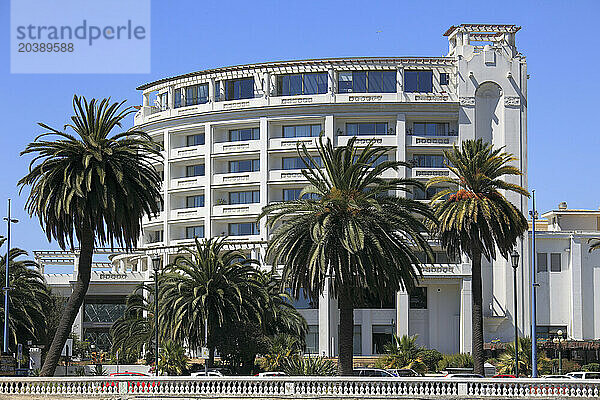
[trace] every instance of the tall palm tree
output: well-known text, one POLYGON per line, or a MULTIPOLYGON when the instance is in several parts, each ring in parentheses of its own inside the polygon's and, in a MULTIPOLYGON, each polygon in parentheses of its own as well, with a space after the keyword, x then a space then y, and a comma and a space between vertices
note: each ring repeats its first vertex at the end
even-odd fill
MULTIPOLYGON (((34 261, 17 259, 27 255, 27 251, 17 248, 11 248, 8 254, 9 260, 9 281, 11 289, 9 299, 9 343, 14 346, 18 340, 22 343, 30 340, 41 342, 45 340, 47 335, 47 328, 46 313, 52 305, 51 293, 42 275, 37 269, 37 265, 34 261)), ((4 283, 5 277, 6 253, 0 259, 0 281, 4 283)), ((4 302, 0 303, 0 315, 4 314, 4 302)), ((5 243, 6 238, 0 238, 0 247, 5 243)), ((0 339, 3 335, 0 331, 0 339)))
POLYGON ((32 187, 25 207, 30 215, 36 215, 49 241, 54 238, 61 248, 74 247, 76 241, 80 247, 78 276, 40 373, 44 376, 53 376, 62 349, 85 297, 89 285, 94 247, 115 243, 128 249, 134 248, 141 233, 141 222, 143 215, 159 213, 159 206, 161 177, 152 164, 162 161, 159 146, 143 131, 129 130, 110 136, 134 110, 130 108, 120 108, 125 102, 111 104, 109 99, 88 101, 75 95, 73 101, 74 113, 69 124, 61 131, 39 123, 48 132, 38 136, 20 155, 33 154, 28 174, 19 181, 22 190, 26 185, 32 187), (71 129, 73 134, 67 133, 66 129, 71 129), (48 135, 55 140, 47 140, 48 135))
POLYGON ((503 180, 504 176, 519 176, 523 172, 509 164, 517 159, 512 154, 504 152, 502 148, 493 149, 492 145, 479 140, 464 140, 460 148, 455 145, 452 150, 444 152, 449 168, 455 176, 431 178, 427 184, 428 187, 442 183, 452 185, 447 189, 439 192, 430 200, 438 223, 430 225, 443 247, 451 254, 457 256, 465 252, 472 260, 472 351, 474 362, 474 373, 484 374, 482 286, 481 265, 482 255, 489 259, 496 259, 497 249, 504 258, 508 258, 517 241, 528 229, 527 219, 500 191, 512 192, 529 197, 528 191, 520 186, 503 180))
POLYGON ((381 157, 393 149, 386 147, 374 147, 372 142, 362 149, 354 145, 357 138, 351 138, 346 146, 334 148, 330 140, 320 136, 317 149, 322 165, 321 170, 317 162, 304 145, 297 151, 306 166, 302 173, 309 183, 301 193, 300 199, 265 206, 259 218, 268 216, 267 225, 272 231, 266 255, 273 265, 283 265, 282 279, 297 298, 303 288, 309 298, 317 298, 323 292, 327 277, 331 277, 331 290, 338 300, 340 312, 340 339, 339 374, 353 375, 353 344, 354 306, 356 298, 362 296, 366 288, 383 296, 389 296, 402 288, 412 290, 420 273, 420 263, 415 252, 424 251, 431 257, 431 249, 421 233, 427 229, 422 221, 433 217, 428 206, 413 200, 392 195, 392 191, 408 191, 413 186, 423 186, 418 182, 408 179, 383 179, 380 175, 389 170, 407 167, 407 163, 396 161, 381 161, 381 157), (302 198, 306 194, 315 194, 318 199, 302 198))
POLYGON ((257 276, 256 261, 248 258, 241 251, 226 249, 226 238, 211 238, 203 241, 196 239, 194 247, 184 247, 181 254, 177 255, 173 262, 167 266, 160 278, 159 297, 162 301, 160 307, 165 312, 159 312, 159 324, 167 329, 170 338, 179 343, 184 343, 191 348, 197 348, 205 344, 204 335, 205 320, 208 326, 208 345, 211 349, 211 365, 214 353, 213 337, 215 329, 231 322, 249 320, 261 322, 262 306, 268 297, 257 276))

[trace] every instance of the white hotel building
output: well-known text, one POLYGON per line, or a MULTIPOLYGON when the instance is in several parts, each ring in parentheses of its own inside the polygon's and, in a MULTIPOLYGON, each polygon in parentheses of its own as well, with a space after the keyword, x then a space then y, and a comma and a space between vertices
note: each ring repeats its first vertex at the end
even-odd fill
MULTIPOLYGON (((304 183, 295 145, 299 142, 313 148, 320 131, 336 145, 343 145, 355 134, 363 144, 373 139, 377 145, 389 146, 388 160, 413 161, 413 167, 400 170, 398 176, 422 180, 451 173, 443 165, 443 151, 466 139, 481 138, 516 155, 523 177, 514 178, 514 182, 527 188, 527 71, 525 57, 516 50, 515 35, 520 28, 513 25, 461 25, 448 29, 449 51, 445 57, 336 58, 265 63, 218 68, 163 79, 140 86, 144 102, 135 118, 135 128, 144 130, 164 146, 164 164, 157 166, 164 173, 164 209, 157 218, 145 219, 142 246, 147 252, 111 256, 111 267, 95 270, 87 301, 75 326, 82 337, 106 337, 112 313, 117 315, 134 284, 151 278, 149 252, 159 252, 168 262, 178 246, 193 242, 193 237, 228 236, 229 240, 261 260, 268 234, 264 221, 255 223, 261 208, 269 203, 296 198, 304 183)), ((391 333, 419 335, 419 343, 446 353, 471 351, 471 273, 469 259, 450 260, 434 242, 437 257, 436 264, 425 265, 420 292, 410 295, 401 291, 392 299, 375 304, 365 304, 355 311, 355 354, 368 355, 377 354, 391 333)), ((484 266, 485 341, 510 341, 513 334, 513 270, 509 262, 501 258, 484 266)), ((327 292, 313 301, 302 299, 297 302, 310 327, 307 352, 337 356, 338 312, 336 301, 327 292)), ((567 292, 539 291, 540 311, 539 325, 567 326, 567 332, 580 340, 600 338, 600 316, 595 324, 575 316, 583 298, 566 307, 567 292)), ((524 335, 529 335, 529 278, 527 256, 518 269, 519 326, 524 335)), ((50 283, 68 295, 74 275, 47 275, 50 283)), ((550 276, 549 285, 562 285, 576 297, 583 289, 582 280, 563 281, 550 276)), ((60 262, 60 255, 37 252, 40 263, 60 262)), ((509 198, 527 215, 527 199, 510 193, 509 198)), ((524 239, 518 246, 520 254, 528 254, 529 245, 524 239)), ((426 201, 433 193, 416 192, 414 198, 426 201)), ((564 269, 569 265, 565 254, 564 269)))

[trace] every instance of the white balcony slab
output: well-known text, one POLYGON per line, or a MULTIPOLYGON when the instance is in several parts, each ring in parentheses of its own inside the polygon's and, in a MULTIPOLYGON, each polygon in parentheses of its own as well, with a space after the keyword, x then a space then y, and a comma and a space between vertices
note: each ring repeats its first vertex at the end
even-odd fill
POLYGON ((227 154, 240 152, 259 151, 260 149, 260 140, 251 140, 249 141, 227 142, 214 143, 213 148, 213 154, 217 155, 220 154, 227 154))
POLYGON ((207 153, 207 149, 206 145, 198 145, 192 146, 182 147, 171 149, 170 155, 171 159, 186 158, 199 157, 203 157, 207 153))
POLYGON ((176 209, 171 210, 170 215, 170 219, 172 220, 195 219, 200 218, 204 216, 205 210, 203 207, 196 207, 192 208, 188 208, 176 209))
POLYGON ((450 170, 447 168, 433 168, 417 167, 409 169, 410 173, 410 177, 415 178, 419 178, 428 179, 433 177, 442 176, 450 176, 450 170))
POLYGON ((304 181, 307 181, 302 174, 300 169, 295 169, 291 170, 273 170, 269 171, 269 182, 275 183, 280 182, 304 181))
POLYGON ((414 147, 450 147, 458 142, 458 136, 427 136, 411 135, 407 135, 407 145, 414 147))
MULTIPOLYGON (((362 146, 367 146, 372 140, 375 146, 397 146, 397 137, 394 135, 366 135, 364 136, 357 136, 355 143, 355 145, 362 146)), ((348 142, 353 136, 338 136, 337 141, 337 146, 345 146, 348 142)))
POLYGON ((246 204, 224 205, 214 205, 213 210, 212 216, 217 217, 237 216, 258 215, 261 211, 261 207, 259 203, 255 203, 251 204, 246 204))
POLYGON ((298 145, 304 145, 310 148, 315 148, 318 141, 318 137, 297 137, 295 138, 273 138, 269 140, 269 150, 296 150, 298 145))
POLYGON ((212 178, 213 185, 223 185, 245 183, 260 183, 260 172, 258 171, 256 172, 246 172, 234 173, 218 174, 214 174, 212 178))
POLYGON ((207 182, 207 178, 204 176, 196 176, 194 177, 185 177, 172 179, 170 187, 172 189, 180 189, 193 188, 204 187, 207 182))

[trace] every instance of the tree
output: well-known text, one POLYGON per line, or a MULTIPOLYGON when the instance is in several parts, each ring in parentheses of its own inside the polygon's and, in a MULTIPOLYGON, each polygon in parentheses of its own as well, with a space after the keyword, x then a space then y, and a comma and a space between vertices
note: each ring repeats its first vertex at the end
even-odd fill
POLYGON ((337 297, 340 311, 340 339, 339 374, 353 376, 353 349, 354 301, 368 288, 382 297, 391 295, 402 288, 412 290, 420 273, 420 264, 416 252, 421 250, 431 256, 431 249, 421 233, 427 230, 422 220, 434 217, 428 206, 407 198, 394 196, 391 191, 409 191, 411 186, 423 186, 412 179, 384 179, 380 176, 387 171, 407 167, 407 163, 396 161, 384 161, 384 155, 393 149, 386 147, 374 147, 372 142, 362 149, 355 146, 356 138, 351 138, 346 146, 334 148, 330 140, 321 136, 316 147, 321 161, 310 155, 305 145, 298 149, 298 154, 306 166, 301 172, 310 184, 303 189, 298 200, 272 204, 264 207, 259 218, 267 217, 267 226, 272 231, 267 250, 267 257, 273 265, 283 265, 282 280, 298 298, 304 289, 309 298, 318 298, 330 276, 332 294, 337 297))
MULTIPOLYGON (((12 347, 19 341, 23 343, 32 340, 39 343, 45 341, 48 334, 48 327, 46 321, 46 313, 53 304, 51 293, 42 275, 37 268, 35 261, 19 258, 27 255, 27 251, 17 248, 11 248, 8 253, 10 294, 9 299, 9 343, 12 347)), ((0 259, 0 281, 5 282, 6 253, 0 259)), ((4 303, 3 300, 0 304, 0 315, 4 315, 4 303)), ((0 238, 0 248, 6 242, 6 238, 0 238)), ((2 332, 0 332, 0 340, 3 340, 2 332)))
POLYGON ((482 283, 481 266, 482 255, 489 259, 496 259, 496 250, 507 260, 517 241, 528 229, 527 219, 518 208, 505 198, 501 191, 512 192, 529 197, 528 191, 520 186, 501 179, 506 175, 518 176, 523 173, 517 168, 509 164, 517 159, 501 148, 493 149, 492 145, 479 140, 464 140, 459 148, 455 145, 452 150, 444 152, 451 171, 456 177, 436 177, 429 180, 427 188, 438 184, 451 184, 450 188, 438 192, 431 201, 437 223, 429 226, 448 253, 457 256, 465 252, 472 260, 472 351, 474 362, 474 372, 484 375, 482 283))
POLYGON ((399 337, 396 335, 392 335, 392 341, 384 345, 385 354, 382 359, 382 366, 387 369, 393 369, 410 368, 422 374, 427 368, 420 356, 422 348, 416 344, 417 335, 410 336, 406 335, 399 337))
POLYGON ((159 208, 161 177, 152 164, 162 161, 159 147, 147 134, 141 131, 129 130, 110 136, 114 129, 121 128, 122 121, 134 111, 131 107, 122 109, 124 102, 111 104, 109 99, 88 101, 75 95, 73 99, 74 114, 64 130, 70 128, 74 133, 70 134, 39 123, 48 132, 38 136, 20 155, 34 154, 28 174, 19 181, 20 188, 30 185, 31 189, 25 208, 31 216, 36 215, 49 241, 55 239, 61 248, 74 247, 77 241, 80 249, 77 278, 41 371, 42 376, 53 376, 63 347, 82 304, 89 285, 94 246, 117 245, 130 249, 135 248, 141 233, 141 220, 145 214, 158 214, 159 208), (45 140, 49 135, 56 140, 45 140))
MULTIPOLYGON (((532 344, 531 338, 527 337, 519 337, 519 369, 520 373, 527 375, 531 374, 532 362, 530 349, 532 344)), ((499 373, 506 374, 514 374, 515 360, 515 349, 514 342, 511 342, 506 345, 505 350, 498 358, 499 373)), ((542 358, 538 352, 538 360, 542 358)))
POLYGON ((167 329, 170 338, 179 343, 184 343, 190 348, 194 349, 205 345, 204 334, 205 320, 208 324, 208 345, 211 349, 211 366, 214 355, 214 342, 216 329, 238 321, 255 321, 261 324, 262 306, 266 301, 267 295, 258 278, 255 260, 249 259, 240 250, 227 250, 225 238, 212 238, 204 240, 195 239, 195 247, 184 247, 181 254, 177 255, 172 263, 168 265, 160 277, 159 296, 161 300, 159 316, 159 324, 167 329))
POLYGON ((189 360, 185 353, 185 349, 177 343, 170 340, 167 340, 164 344, 158 363, 158 369, 161 374, 165 374, 169 376, 182 375, 187 371, 189 364, 189 360))

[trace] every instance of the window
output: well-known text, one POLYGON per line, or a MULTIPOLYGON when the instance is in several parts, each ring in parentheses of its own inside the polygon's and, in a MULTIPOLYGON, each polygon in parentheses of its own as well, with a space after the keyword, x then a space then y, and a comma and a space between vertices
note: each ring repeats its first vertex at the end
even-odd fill
POLYGON ((243 204, 260 203, 260 191, 256 190, 255 191, 251 191, 233 192, 229 193, 229 204, 243 204))
POLYGON ((216 81, 218 82, 215 82, 215 94, 214 92, 215 101, 220 101, 221 95, 221 85, 220 81, 216 81))
POLYGON ((280 96, 323 94, 327 93, 328 85, 328 74, 324 72, 322 73, 311 73, 297 74, 281 75, 277 77, 277 91, 280 96))
MULTIPOLYGON (((301 157, 282 157, 282 170, 302 169, 307 168, 307 166, 304 161, 301 157)), ((313 165, 313 168, 318 168, 322 167, 321 157, 311 157, 316 165, 313 165)))
POLYGON ((440 73, 440 85, 449 85, 449 73, 440 73))
POLYGON ((204 236, 204 226, 189 226, 191 227, 186 227, 186 239, 203 238, 204 236))
POLYGON ((427 309, 427 287, 415 287, 412 293, 409 294, 409 309, 427 309))
POLYGON ((162 242, 163 240, 163 230, 158 230, 160 231, 152 231, 148 233, 148 243, 153 243, 162 242))
POLYGON ((372 325, 372 350, 373 354, 384 354, 384 346, 392 341, 392 338, 394 327, 390 325, 372 325))
POLYGON ((413 167, 432 168, 446 168, 445 161, 445 157, 442 155, 432 155, 428 154, 424 155, 415 154, 413 157, 413 167))
MULTIPOLYGON (((429 200, 432 198, 439 192, 449 189, 449 187, 430 187, 425 190, 427 191, 423 191, 421 188, 415 187, 413 191, 413 199, 418 200, 429 200)), ((446 195, 442 198, 447 199, 450 195, 446 195)))
POLYGON ((200 164, 196 165, 186 166, 186 177, 203 176, 205 175, 205 165, 203 164, 200 164))
MULTIPOLYGON (((389 155, 385 154, 384 154, 380 156, 375 160, 374 161, 372 156, 367 162, 369 163, 373 163, 371 165, 371 168, 373 168, 384 162, 389 160, 389 155)), ((353 161, 355 164, 357 161, 359 156, 354 156, 353 161)))
MULTIPOLYGON (((300 294, 298 298, 296 300, 292 295, 292 305, 297 309, 317 309, 318 307, 318 300, 314 300, 309 298, 306 294, 304 290, 305 289, 300 289, 300 294)), ((290 294, 290 290, 286 290, 289 292, 290 294)))
POLYGON ((229 161, 229 173, 248 172, 254 172, 260 170, 260 159, 252 159, 254 160, 249 160, 229 161))
POLYGON ((563 332, 563 338, 567 338, 567 326, 541 326, 537 325, 536 328, 536 335, 538 339, 551 339, 558 336, 557 332, 560 330, 563 332))
MULTIPOLYGON (((299 199, 300 194, 302 190, 301 188, 295 188, 293 189, 283 189, 283 200, 286 201, 291 201, 299 199)), ((315 193, 311 193, 309 194, 305 194, 302 199, 320 200, 321 196, 315 193)))
POLYGON ((185 88, 186 92, 185 100, 186 106, 188 106, 206 103, 208 102, 208 84, 202 84, 198 85, 189 86, 185 88))
POLYGON ((561 272, 561 254, 559 253, 551 253, 550 261, 551 259, 550 267, 550 271, 553 272, 561 272))
POLYGON ((414 122, 412 131, 409 130, 409 134, 412 134, 422 136, 456 136, 457 132, 453 130, 451 132, 449 127, 449 123, 423 122, 414 122))
POLYGON ((160 108, 161 111, 167 110, 168 108, 168 92, 161 93, 158 97, 160 108))
POLYGON ((283 138, 304 137, 318 137, 321 132, 321 124, 313 124, 311 125, 307 125, 285 126, 283 128, 283 138))
POLYGON ((429 70, 422 70, 416 71, 406 70, 404 73, 404 92, 433 92, 433 72, 429 70))
POLYGON ((196 134, 194 135, 188 135, 186 138, 186 142, 187 146, 205 145, 205 135, 203 134, 196 134))
POLYGON ((417 257, 422 264, 431 264, 432 262, 436 264, 452 264, 458 262, 456 257, 449 255, 444 251, 434 251, 433 254, 433 260, 430 260, 424 252, 416 252, 417 257))
POLYGON ((259 225, 253 221, 248 223, 232 223, 228 224, 228 231, 230 236, 238 236, 259 235, 259 225))
POLYGON ((547 253, 537 253, 537 272, 547 272, 548 268, 547 261, 547 253))
POLYGON ((109 299, 105 298, 86 298, 84 305, 84 322, 99 323, 112 323, 122 316, 126 307, 126 298, 119 296, 114 296, 109 299))
POLYGON ((245 78, 243 79, 239 79, 229 80, 225 81, 225 100, 234 100, 252 98, 254 97, 254 78, 245 78))
POLYGON ((310 354, 319 354, 319 325, 308 325, 308 331, 305 337, 305 353, 310 354))
POLYGON ((368 122, 364 123, 346 123, 346 135, 350 136, 371 135, 384 135, 388 134, 388 122, 368 122))
POLYGON ((373 93, 396 93, 396 71, 354 71, 352 72, 340 72, 338 75, 338 93, 364 93, 368 92, 373 93))
POLYGON ((187 208, 191 208, 204 207, 205 203, 205 196, 203 195, 196 195, 192 196, 187 196, 186 199, 186 206, 187 208))
POLYGON ((246 128, 244 129, 229 130, 229 141, 232 142, 239 141, 258 140, 260 137, 260 128, 246 128))
POLYGON ((395 308, 395 296, 383 296, 379 293, 373 293, 366 290, 362 293, 362 296, 356 296, 354 303, 354 309, 391 309, 395 308))
POLYGON ((180 88, 174 90, 174 108, 180 108, 182 105, 182 89, 180 88))

